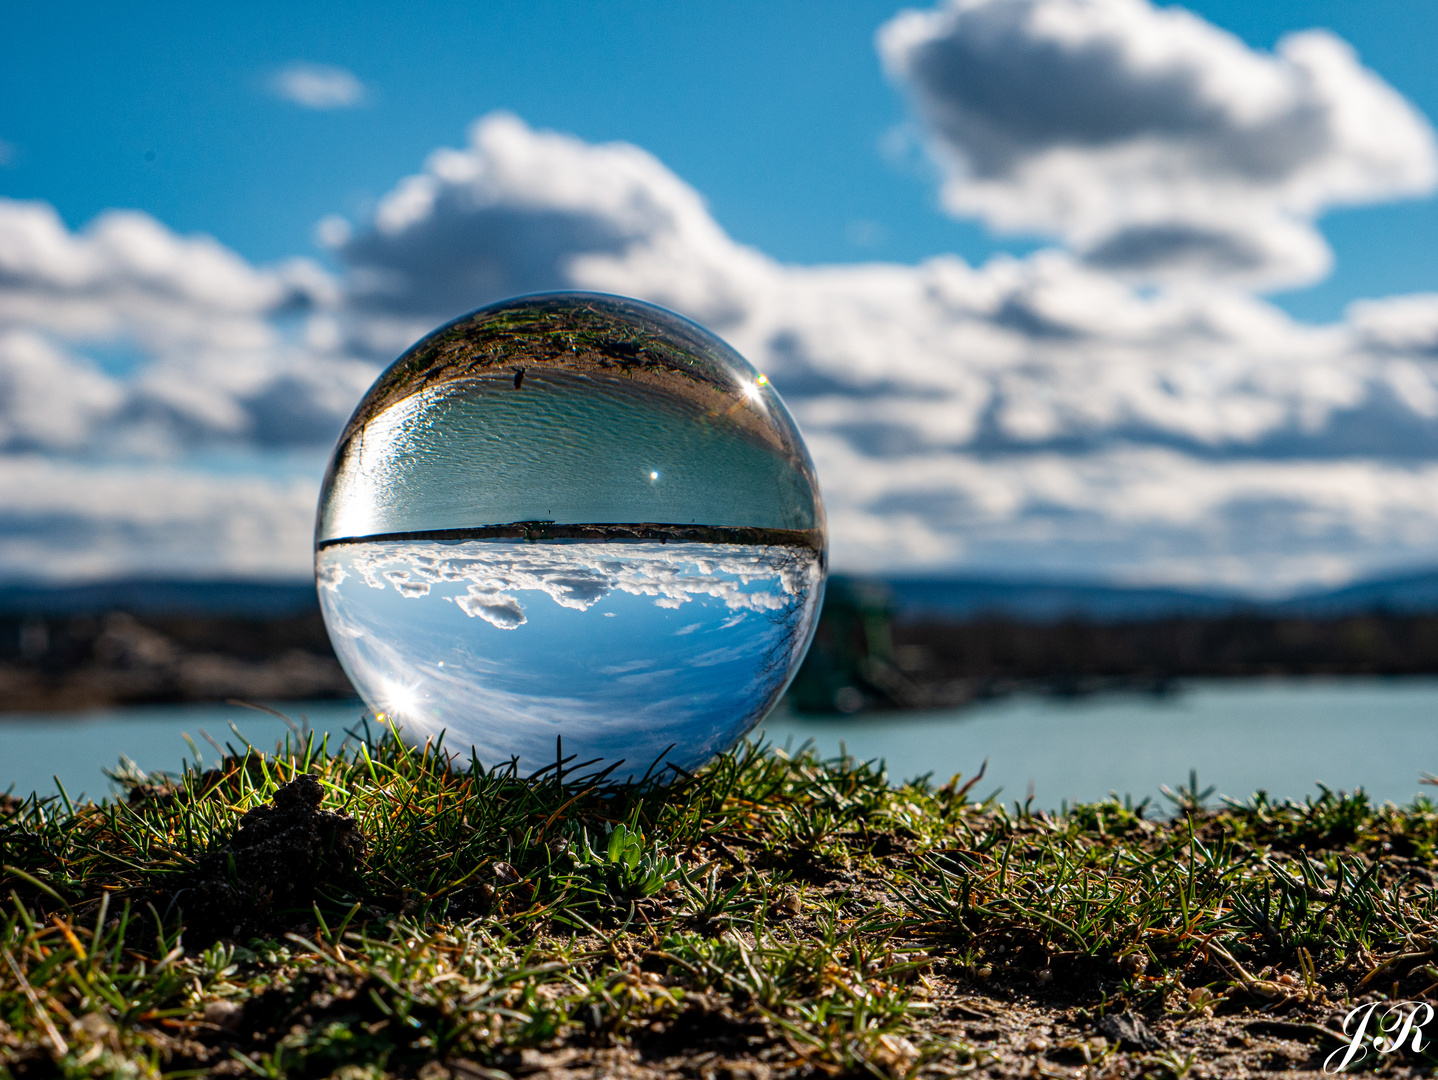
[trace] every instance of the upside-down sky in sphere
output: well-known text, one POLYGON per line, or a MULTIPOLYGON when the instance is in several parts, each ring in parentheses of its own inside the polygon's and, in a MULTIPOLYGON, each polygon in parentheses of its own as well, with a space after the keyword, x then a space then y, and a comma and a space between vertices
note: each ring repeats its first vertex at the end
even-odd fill
POLYGON ((665 305, 708 325, 768 374, 803 429, 825 491, 834 569, 1095 578, 1277 591, 1438 564, 1438 80, 1430 59, 1438 18, 1429 2, 1157 6, 1138 0, 953 0, 930 7, 861 3, 585 6, 565 4, 426 5, 423 11, 356 5, 27 9, 10 13, 0 66, 0 578, 74 580, 121 576, 296 577, 305 576, 322 465, 345 418, 382 367, 435 325, 506 295, 560 287, 623 293, 665 305))

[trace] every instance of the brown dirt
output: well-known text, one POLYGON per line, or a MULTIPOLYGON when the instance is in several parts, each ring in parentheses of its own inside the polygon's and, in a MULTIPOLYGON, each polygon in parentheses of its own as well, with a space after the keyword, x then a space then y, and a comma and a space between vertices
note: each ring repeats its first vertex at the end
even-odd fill
POLYGON ((195 876, 173 895, 173 904, 184 912, 191 946, 221 936, 238 938, 268 930, 275 922, 294 923, 296 913, 308 912, 321 885, 346 883, 364 856, 366 842, 353 818, 340 812, 318 809, 325 793, 317 778, 304 773, 277 790, 272 804, 252 809, 242 817, 232 841, 202 858, 195 876))

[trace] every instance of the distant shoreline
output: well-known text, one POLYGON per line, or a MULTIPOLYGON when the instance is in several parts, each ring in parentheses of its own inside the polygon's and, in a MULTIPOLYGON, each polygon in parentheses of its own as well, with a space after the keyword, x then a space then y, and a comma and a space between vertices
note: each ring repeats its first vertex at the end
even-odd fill
POLYGON ((357 697, 330 648, 318 609, 306 613, 271 616, 198 614, 148 615, 121 610, 53 616, 0 616, 0 718, 7 712, 67 711, 129 705, 220 702, 233 698, 248 700, 340 699, 357 697))
MULTIPOLYGON (((1135 619, 1063 618, 1037 621, 987 611, 965 618, 905 617, 882 595, 840 581, 830 587, 812 649, 790 690, 789 704, 799 713, 828 714, 890 709, 956 707, 1019 693, 1076 696, 1116 690, 1167 693, 1182 679, 1269 676, 1414 676, 1438 674, 1438 614, 1375 612, 1329 616, 1240 613, 1135 619)), ((276 613, 146 612, 141 603, 97 612, 70 610, 44 615, 0 612, 0 714, 71 711, 131 705, 212 703, 228 700, 337 700, 357 697, 332 651, 313 593, 280 595, 287 605, 276 613)))
POLYGON ((879 709, 955 707, 1025 691, 1069 697, 1119 689, 1167 693, 1182 679, 1272 676, 1416 676, 1438 674, 1438 612, 1373 610, 1331 614, 1259 609, 1146 617, 1063 614, 1050 618, 1022 617, 999 610, 978 610, 966 616, 906 612, 881 590, 841 583, 830 589, 813 646, 790 692, 792 704, 803 713, 848 713, 879 709))

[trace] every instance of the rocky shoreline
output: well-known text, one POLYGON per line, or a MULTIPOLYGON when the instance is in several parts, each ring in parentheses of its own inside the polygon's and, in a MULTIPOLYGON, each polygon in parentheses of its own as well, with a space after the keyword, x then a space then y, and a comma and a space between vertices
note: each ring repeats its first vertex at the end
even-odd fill
POLYGON ((142 615, 113 610, 105 614, 0 619, 0 711, 27 712, 78 710, 138 704, 215 702, 235 698, 249 700, 343 699, 357 696, 332 653, 318 612, 270 617, 248 617, 210 614, 142 615))

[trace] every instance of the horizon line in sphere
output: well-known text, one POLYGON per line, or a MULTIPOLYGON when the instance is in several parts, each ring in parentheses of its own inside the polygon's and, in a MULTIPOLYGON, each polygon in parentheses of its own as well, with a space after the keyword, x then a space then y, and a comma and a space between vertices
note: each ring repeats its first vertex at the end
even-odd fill
POLYGON ((322 551, 335 546, 367 543, 423 541, 468 541, 583 542, 618 543, 651 542, 703 543, 768 547, 802 547, 824 555, 828 546, 823 531, 815 530, 643 522, 637 523, 557 523, 546 519, 470 527, 381 533, 359 536, 334 537, 316 541, 316 551, 322 551))

